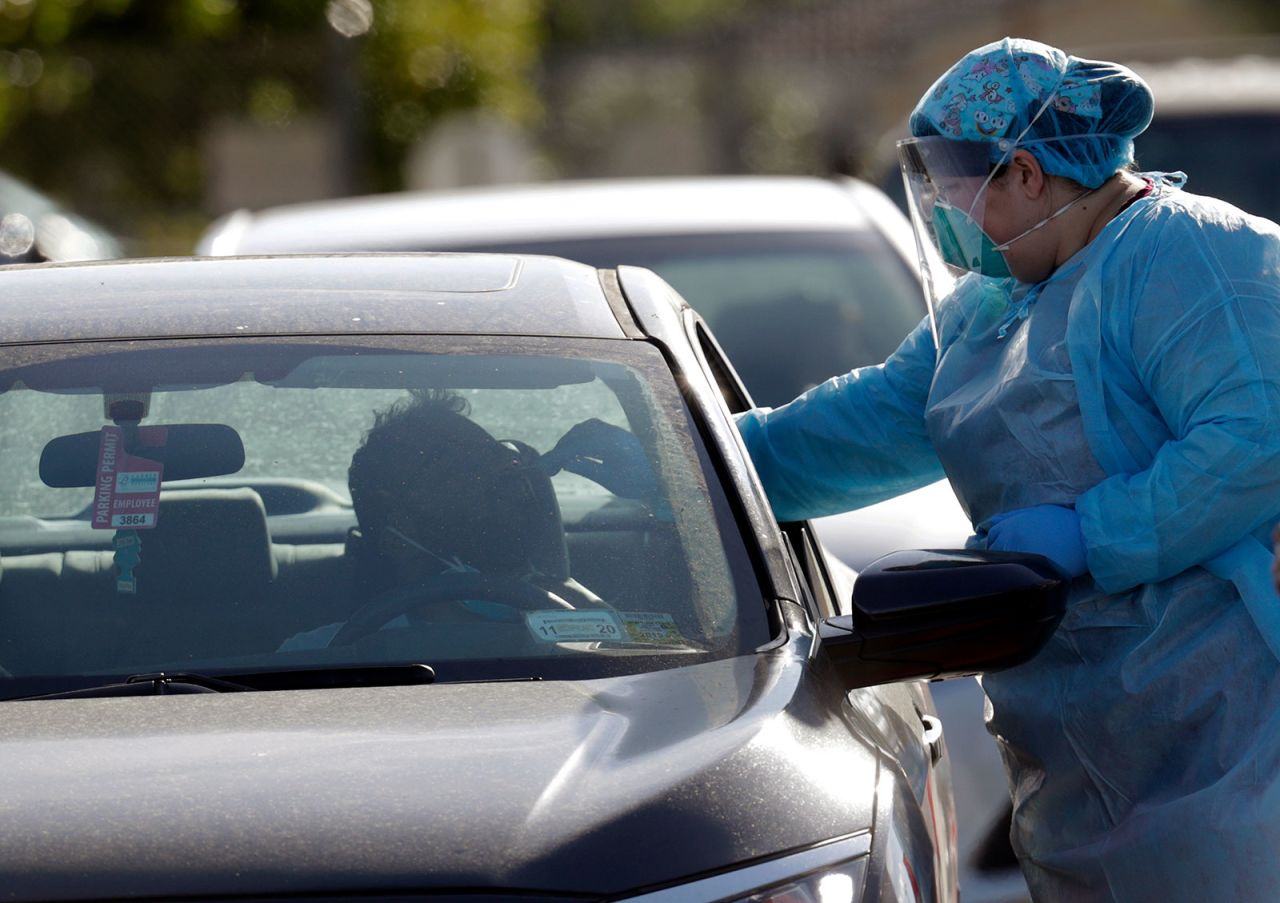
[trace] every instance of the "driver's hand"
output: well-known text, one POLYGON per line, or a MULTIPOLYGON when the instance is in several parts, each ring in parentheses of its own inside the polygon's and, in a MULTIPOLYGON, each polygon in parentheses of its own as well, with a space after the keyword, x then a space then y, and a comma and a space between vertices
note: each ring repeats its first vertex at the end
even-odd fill
POLYGON ((539 458, 539 466, 550 476, 563 469, 590 479, 618 496, 637 499, 650 498, 657 494, 658 484, 656 475, 636 436, 624 429, 593 418, 575 425, 559 440, 554 448, 539 458))

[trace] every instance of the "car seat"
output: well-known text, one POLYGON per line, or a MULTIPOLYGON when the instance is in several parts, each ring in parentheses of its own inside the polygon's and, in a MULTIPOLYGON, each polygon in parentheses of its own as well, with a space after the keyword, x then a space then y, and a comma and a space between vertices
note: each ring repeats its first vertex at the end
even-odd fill
POLYGON ((276 571, 264 505, 258 493, 248 488, 162 491, 156 528, 139 532, 142 558, 133 571, 136 582, 135 594, 120 593, 118 602, 125 634, 120 638, 122 659, 149 666, 274 649, 278 641, 270 595, 276 571))

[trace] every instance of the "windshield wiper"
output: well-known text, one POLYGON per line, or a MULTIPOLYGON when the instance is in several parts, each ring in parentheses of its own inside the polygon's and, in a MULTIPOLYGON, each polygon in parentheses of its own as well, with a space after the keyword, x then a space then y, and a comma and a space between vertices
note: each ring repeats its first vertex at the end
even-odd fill
POLYGON ((357 666, 316 669, 288 669, 229 675, 231 679, 244 684, 246 689, 259 690, 277 690, 403 686, 434 683, 435 671, 430 665, 415 663, 377 666, 357 666))
POLYGON ((240 692, 255 689, 249 686, 210 676, 183 672, 156 672, 129 676, 123 681, 28 697, 17 697, 11 701, 38 699, 97 698, 113 697, 207 693, 240 692))
POLYGON ((424 664, 345 667, 322 669, 277 670, 230 675, 225 678, 187 672, 160 672, 132 675, 123 681, 34 696, 14 697, 10 701, 138 696, 353 687, 373 687, 430 684, 436 679, 434 669, 424 664))

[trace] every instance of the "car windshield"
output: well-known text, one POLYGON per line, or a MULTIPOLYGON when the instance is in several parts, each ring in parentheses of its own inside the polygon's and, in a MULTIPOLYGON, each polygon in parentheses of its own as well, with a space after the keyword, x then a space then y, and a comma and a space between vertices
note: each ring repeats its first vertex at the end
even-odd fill
POLYGON ((466 250, 499 250, 561 256, 599 267, 633 265, 651 268, 671 284, 706 319, 758 405, 778 406, 835 374, 884 361, 925 314, 920 286, 909 266, 879 233, 867 232, 802 232, 637 236, 491 244, 466 250))
POLYGON ((181 340, 8 347, 0 356, 0 470, 0 697, 51 693, 157 671, 223 675, 418 664, 433 667, 437 680, 582 678, 680 665, 750 651, 770 639, 769 618, 732 513, 667 365, 657 349, 639 342, 423 337, 408 339, 181 340), (595 442, 564 455, 561 441, 574 428, 596 433, 595 442))

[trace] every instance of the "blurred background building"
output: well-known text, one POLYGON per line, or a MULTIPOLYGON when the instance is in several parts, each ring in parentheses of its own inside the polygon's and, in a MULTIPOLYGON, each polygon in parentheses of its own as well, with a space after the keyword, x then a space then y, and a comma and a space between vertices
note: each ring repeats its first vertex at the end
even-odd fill
MULTIPOLYGON (((207 222, 231 209, 389 190, 581 177, 726 173, 856 173, 881 181, 909 109, 936 76, 969 48, 1008 35, 1035 37, 1081 55, 1123 59, 1156 74, 1159 107, 1220 111, 1247 94, 1251 112, 1280 105, 1280 82, 1268 67, 1280 54, 1280 9, 1268 0, 1082 0, 1069 5, 1035 0, 286 0, 0 0, 0 168, 116 234, 131 255, 186 253, 207 222)), ((1191 185, 1212 193, 1194 171, 1191 185)), ((1247 133, 1259 141, 1257 118, 1247 133)))

